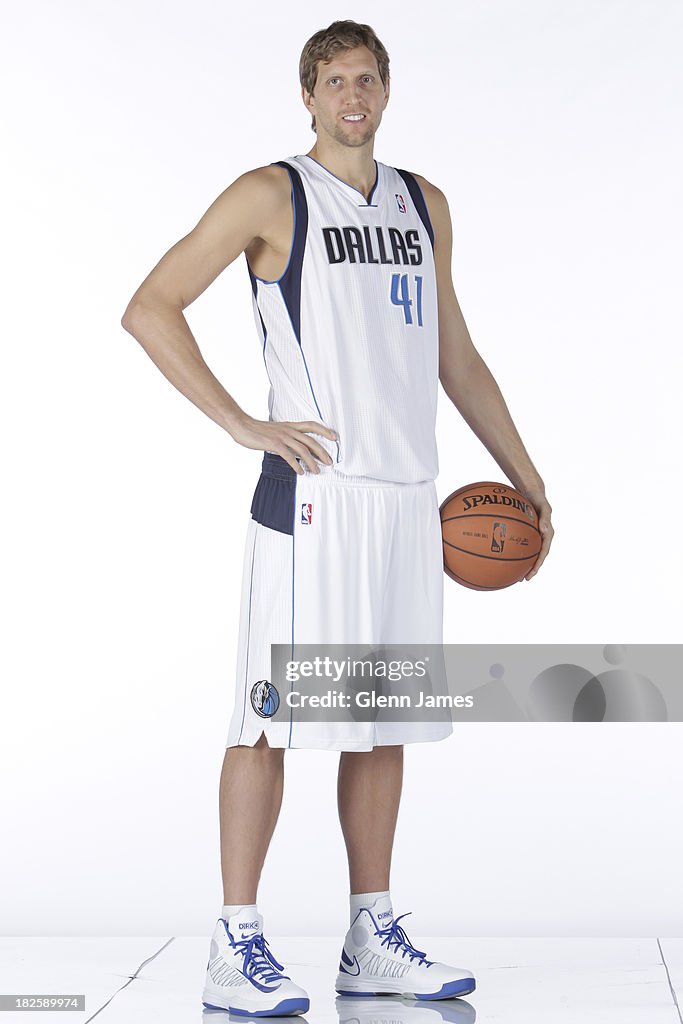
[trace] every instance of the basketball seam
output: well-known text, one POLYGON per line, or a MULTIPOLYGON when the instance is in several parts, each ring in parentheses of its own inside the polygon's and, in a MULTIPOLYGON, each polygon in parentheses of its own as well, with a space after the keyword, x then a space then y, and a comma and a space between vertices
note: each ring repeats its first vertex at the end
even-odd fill
POLYGON ((526 561, 537 558, 540 551, 521 557, 501 557, 494 555, 489 555, 473 552, 462 548, 448 541, 444 537, 443 542, 447 546, 466 554, 479 558, 484 558, 499 562, 526 561))
POLYGON ((489 513, 469 512, 461 515, 451 516, 441 520, 442 524, 454 520, 466 518, 466 519, 475 518, 485 518, 504 519, 525 525, 536 532, 541 535, 540 529, 528 520, 521 520, 506 513, 497 514, 489 513))
POLYGON ((461 576, 460 576, 447 568, 445 570, 447 575, 455 581, 459 582, 476 590, 483 591, 491 591, 505 589, 510 586, 519 581, 514 581, 513 583, 494 586, 488 586, 476 583, 461 576))

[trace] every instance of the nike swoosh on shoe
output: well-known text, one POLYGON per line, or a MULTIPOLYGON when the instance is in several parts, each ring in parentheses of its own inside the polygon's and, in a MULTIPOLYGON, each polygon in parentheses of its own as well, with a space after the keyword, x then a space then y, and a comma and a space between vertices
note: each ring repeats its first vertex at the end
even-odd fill
POLYGON ((361 968, 356 956, 354 956, 351 960, 343 947, 340 962, 340 972, 353 976, 356 976, 360 974, 361 968), (356 971, 349 970, 348 967, 353 967, 355 962, 356 971))

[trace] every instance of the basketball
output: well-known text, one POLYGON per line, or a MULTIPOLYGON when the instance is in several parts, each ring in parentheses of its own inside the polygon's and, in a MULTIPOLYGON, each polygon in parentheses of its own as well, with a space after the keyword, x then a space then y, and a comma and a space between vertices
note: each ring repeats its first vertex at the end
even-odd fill
POLYGON ((440 506, 444 563, 444 570, 450 578, 470 589, 491 591, 505 588, 523 579, 534 563, 539 553, 542 541, 536 510, 525 496, 508 485, 494 482, 480 482, 464 486, 450 494, 440 506))

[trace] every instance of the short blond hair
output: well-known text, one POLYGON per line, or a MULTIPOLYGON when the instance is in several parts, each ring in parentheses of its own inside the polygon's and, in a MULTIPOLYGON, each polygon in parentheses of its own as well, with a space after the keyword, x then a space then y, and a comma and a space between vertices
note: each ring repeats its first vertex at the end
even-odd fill
MULTIPOLYGON (((306 43, 302 51, 299 63, 300 84, 311 95, 317 82, 318 63, 331 61, 338 53, 361 46, 367 47, 376 58, 381 81, 385 87, 389 79, 389 54, 371 26, 350 20, 340 20, 332 23, 325 29, 318 30, 306 43)), ((312 116, 311 129, 316 132, 315 115, 312 116)))

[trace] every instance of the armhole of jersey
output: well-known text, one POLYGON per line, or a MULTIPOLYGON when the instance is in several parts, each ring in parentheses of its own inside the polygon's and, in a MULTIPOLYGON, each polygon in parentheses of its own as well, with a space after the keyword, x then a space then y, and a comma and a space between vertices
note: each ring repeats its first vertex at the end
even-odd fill
POLYGON ((272 162, 288 171, 291 182, 294 226, 289 258, 287 265, 282 275, 276 282, 279 286, 290 317, 295 334, 300 344, 301 282, 304 252, 308 227, 308 206, 303 185, 299 171, 284 160, 272 162))
POLYGON ((415 207, 427 231, 433 250, 434 246, 434 234, 425 199, 422 190, 413 174, 407 170, 395 168, 398 174, 402 177, 405 182, 415 207))

